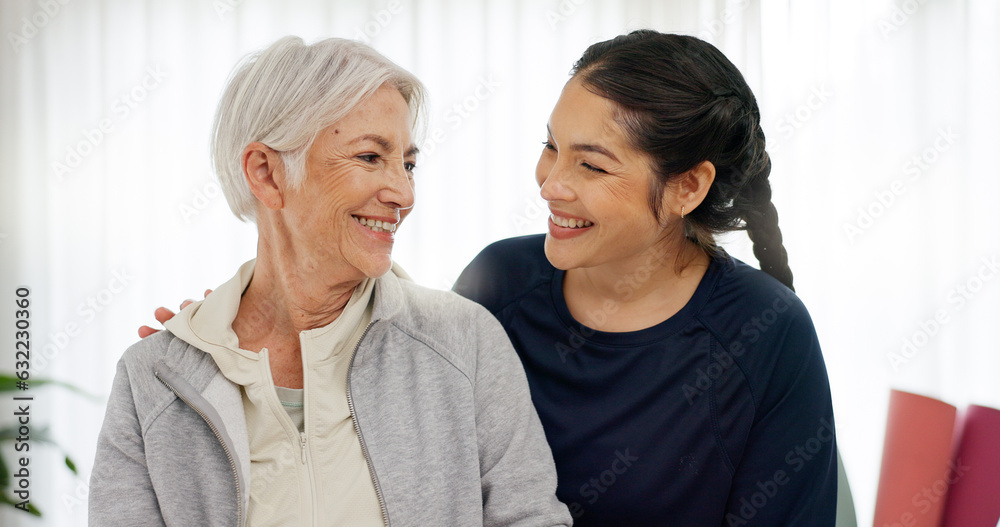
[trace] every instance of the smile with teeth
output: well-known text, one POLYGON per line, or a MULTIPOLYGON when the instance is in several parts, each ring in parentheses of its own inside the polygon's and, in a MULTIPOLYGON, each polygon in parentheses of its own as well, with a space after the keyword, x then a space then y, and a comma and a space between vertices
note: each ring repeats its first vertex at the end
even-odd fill
POLYGON ((592 226, 593 222, 586 220, 573 219, 560 217, 550 213, 550 219, 555 225, 566 228, 583 228, 592 226))
POLYGON ((376 220, 369 218, 361 217, 351 215, 359 224, 375 232, 385 232, 392 233, 396 230, 397 223, 384 222, 380 220, 376 220))

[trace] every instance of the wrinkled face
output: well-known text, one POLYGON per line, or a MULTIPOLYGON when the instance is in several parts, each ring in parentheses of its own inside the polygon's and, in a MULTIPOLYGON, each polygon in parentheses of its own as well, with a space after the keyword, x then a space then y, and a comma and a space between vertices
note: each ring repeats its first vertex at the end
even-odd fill
POLYGON ((571 79, 564 89, 550 117, 548 128, 548 138, 536 169, 536 178, 551 212, 545 244, 545 253, 552 265, 563 270, 594 267, 605 264, 625 261, 656 249, 665 238, 665 230, 652 214, 648 200, 653 173, 648 155, 631 147, 614 118, 614 103, 587 90, 579 80, 571 79))
POLYGON ((383 86, 371 97, 338 122, 322 131, 308 151, 305 168, 306 172, 302 187, 288 192, 285 201, 286 219, 297 257, 313 260, 318 270, 342 268, 345 262, 358 278, 381 276, 389 270, 394 237, 401 221, 408 215, 414 203, 412 181, 417 149, 410 138, 410 114, 405 100, 396 88, 383 86))

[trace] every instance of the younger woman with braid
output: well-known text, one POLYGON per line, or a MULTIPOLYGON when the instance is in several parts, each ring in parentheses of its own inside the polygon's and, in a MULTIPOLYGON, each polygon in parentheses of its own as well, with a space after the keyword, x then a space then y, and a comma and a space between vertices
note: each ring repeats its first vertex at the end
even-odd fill
POLYGON ((558 473, 558 498, 569 506, 578 526, 833 526, 835 521, 837 467, 830 388, 816 333, 806 309, 795 294, 768 181, 770 166, 756 100, 736 67, 714 46, 692 37, 639 31, 591 46, 576 65, 550 117, 536 177, 551 210, 547 234, 509 239, 490 245, 465 269, 454 290, 486 306, 503 324, 525 366, 532 396, 554 456, 558 473), (763 272, 729 256, 713 242, 716 233, 746 229, 763 272))

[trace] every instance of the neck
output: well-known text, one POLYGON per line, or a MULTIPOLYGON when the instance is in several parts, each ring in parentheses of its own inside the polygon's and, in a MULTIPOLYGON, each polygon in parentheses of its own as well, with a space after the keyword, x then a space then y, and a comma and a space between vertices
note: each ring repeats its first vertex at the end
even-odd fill
POLYGON ((584 286, 592 295, 619 303, 641 302, 647 296, 659 293, 662 289, 671 287, 695 273, 707 266, 709 259, 706 252, 685 238, 677 241, 663 241, 640 254, 626 259, 609 262, 595 267, 570 269, 566 273, 566 281, 571 280, 580 286, 584 286))
POLYGON ((690 300, 709 264, 709 257, 702 249, 686 239, 677 242, 660 244, 643 253, 628 259, 609 262, 595 267, 570 269, 566 273, 563 286, 563 296, 574 318, 595 329, 615 332, 640 330, 655 325, 672 316, 690 300))
POLYGON ((251 283, 243 295, 233 327, 241 341, 253 342, 272 339, 276 337, 293 339, 297 344, 299 332, 328 325, 338 318, 357 287, 365 276, 345 262, 340 265, 329 265, 331 250, 321 254, 297 250, 296 240, 281 228, 273 225, 260 225, 257 258, 251 283))

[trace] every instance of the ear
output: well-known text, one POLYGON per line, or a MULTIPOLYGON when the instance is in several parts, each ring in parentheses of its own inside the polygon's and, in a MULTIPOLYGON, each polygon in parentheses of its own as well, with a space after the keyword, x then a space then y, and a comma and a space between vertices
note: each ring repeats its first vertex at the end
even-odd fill
POLYGON ((703 201, 715 179, 716 171, 713 163, 707 160, 700 163, 693 168, 677 177, 672 181, 670 190, 664 193, 663 209, 667 210, 680 217, 683 208, 683 214, 687 215, 697 208, 703 201))
POLYGON ((260 142, 255 142, 246 146, 241 159, 243 172, 251 191, 262 205, 270 209, 277 210, 283 207, 286 188, 285 173, 284 165, 278 152, 260 142))

